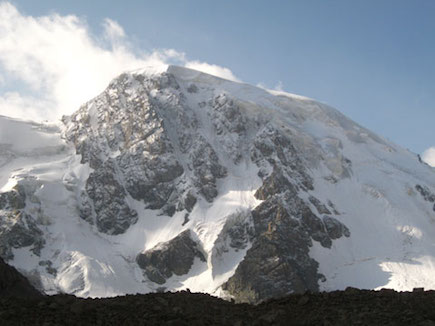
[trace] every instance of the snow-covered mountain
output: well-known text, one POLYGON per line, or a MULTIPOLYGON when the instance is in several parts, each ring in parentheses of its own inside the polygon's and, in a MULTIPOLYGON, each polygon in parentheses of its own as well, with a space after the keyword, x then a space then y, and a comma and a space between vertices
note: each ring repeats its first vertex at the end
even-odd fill
POLYGON ((139 71, 124 74, 113 80, 105 91, 58 124, 38 124, 0 117, 0 255, 48 293, 64 292, 94 297, 186 288, 252 302, 293 292, 342 289, 348 286, 373 289, 385 287, 406 291, 415 287, 435 288, 435 171, 412 153, 376 135, 350 120, 334 109, 310 99, 294 95, 268 91, 245 84, 232 82, 185 68, 170 66, 165 73, 151 74, 139 71))

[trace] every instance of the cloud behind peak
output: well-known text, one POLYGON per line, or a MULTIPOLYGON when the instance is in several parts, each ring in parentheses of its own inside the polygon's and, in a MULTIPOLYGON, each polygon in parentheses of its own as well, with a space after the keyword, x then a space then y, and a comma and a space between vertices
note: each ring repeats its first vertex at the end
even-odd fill
POLYGON ((93 35, 86 21, 73 15, 62 16, 56 13, 39 17, 27 16, 22 14, 9 2, 0 2, 0 115, 36 120, 55 120, 66 114, 71 114, 82 104, 100 93, 114 77, 125 71, 151 67, 155 70, 165 70, 168 64, 183 65, 225 78, 238 80, 229 69, 197 61, 188 61, 185 54, 172 49, 166 49, 147 51, 134 51, 124 30, 116 21, 107 18, 102 22, 103 30, 102 35, 93 35))

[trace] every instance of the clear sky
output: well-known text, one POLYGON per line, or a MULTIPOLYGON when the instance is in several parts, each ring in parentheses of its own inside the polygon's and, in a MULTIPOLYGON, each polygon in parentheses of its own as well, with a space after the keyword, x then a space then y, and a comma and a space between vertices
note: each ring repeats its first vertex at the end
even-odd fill
MULTIPOLYGON (((126 67, 125 62, 131 56, 130 64, 141 64, 145 54, 166 62, 203 63, 228 68, 234 77, 245 82, 270 88, 281 88, 286 91, 310 97, 333 106, 357 122, 383 136, 419 154, 435 145, 435 0, 341 0, 259 1, 204 1, 163 0, 155 1, 110 1, 90 0, 84 1, 16 0, 8 2, 19 12, 16 16, 6 15, 12 23, 19 18, 28 19, 45 16, 53 25, 67 15, 78 16, 75 27, 79 33, 89 34, 94 49, 99 47, 115 53, 116 62, 121 62, 117 53, 123 49, 124 61, 118 68, 126 67), (162 53, 165 48, 175 50, 172 54, 167 51, 162 53)), ((2 57, 1 21, 0 24, 0 65, 6 66, 0 79, 3 102, 25 103, 23 92, 27 91, 35 97, 37 92, 36 81, 29 81, 37 72, 28 73, 23 83, 24 73, 17 73, 17 65, 12 63, 22 50, 18 40, 32 36, 35 26, 27 28, 29 33, 13 31, 18 36, 9 42, 10 57, 2 57)), ((45 88, 54 80, 44 76, 45 88)), ((39 48, 35 40, 29 40, 34 48, 39 48)), ((3 26, 10 36, 12 27, 3 26)), ((56 102, 54 95, 45 102, 56 102)), ((51 69, 47 76, 57 74, 51 69)), ((30 59, 19 65, 27 66, 30 59)), ((66 92, 58 91, 57 98, 66 92)), ((3 109, 0 97, 0 115, 3 109)), ((81 54, 72 55, 71 61, 81 54)), ((50 105, 38 103, 42 108, 50 105)), ((103 61, 96 59, 99 65, 103 61)))

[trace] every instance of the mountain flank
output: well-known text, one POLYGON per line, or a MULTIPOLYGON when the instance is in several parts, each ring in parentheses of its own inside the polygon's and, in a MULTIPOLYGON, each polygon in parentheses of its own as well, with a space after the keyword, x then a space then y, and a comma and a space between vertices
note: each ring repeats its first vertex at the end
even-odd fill
POLYGON ((13 267, 6 264, 2 258, 0 258, 0 298, 14 297, 23 298, 41 298, 42 294, 33 287, 28 280, 13 267))
POLYGON ((226 80, 183 67, 169 66, 165 72, 156 73, 140 70, 123 73, 112 81, 103 92, 57 123, 32 123, 0 116, 0 256, 8 263, 32 278, 47 295, 65 293, 85 298, 113 297, 127 294, 180 291, 185 289, 252 304, 291 294, 343 290, 349 287, 368 289, 389 288, 404 292, 419 287, 435 289, 434 269, 435 263, 435 170, 419 161, 418 156, 368 130, 327 105, 311 99, 226 80))

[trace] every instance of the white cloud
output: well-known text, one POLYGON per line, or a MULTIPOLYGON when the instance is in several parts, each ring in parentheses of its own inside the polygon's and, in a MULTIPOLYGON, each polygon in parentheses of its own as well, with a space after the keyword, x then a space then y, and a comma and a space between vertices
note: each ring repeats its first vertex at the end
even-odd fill
POLYGON ((226 78, 238 80, 229 69, 195 61, 189 62, 184 54, 171 49, 137 53, 133 50, 123 29, 117 22, 107 18, 103 22, 103 35, 97 36, 91 34, 85 21, 73 15, 63 16, 56 14, 40 17, 24 16, 14 6, 7 2, 0 2, 0 74, 5 84, 10 81, 20 85, 14 91, 0 95, 0 115, 39 120, 60 118, 62 114, 70 114, 78 109, 80 105, 100 93, 112 79, 124 71, 147 68, 160 71, 164 71, 169 63, 184 65, 226 78))
POLYGON ((430 148, 423 152, 422 156, 422 160, 428 164, 429 165, 433 167, 435 167, 435 147, 430 147, 430 148))
POLYGON ((185 64, 186 67, 189 68, 207 73, 213 75, 226 79, 238 82, 240 82, 240 80, 234 75, 230 69, 216 65, 203 62, 195 61, 190 61, 185 64))

